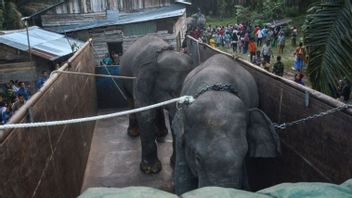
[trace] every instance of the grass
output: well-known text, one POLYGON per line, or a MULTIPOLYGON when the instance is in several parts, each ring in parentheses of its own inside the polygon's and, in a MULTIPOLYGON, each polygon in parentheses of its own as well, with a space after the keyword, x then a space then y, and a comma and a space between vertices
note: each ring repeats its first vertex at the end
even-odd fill
POLYGON ((235 24, 237 22, 236 17, 223 18, 221 19, 207 16, 206 18, 207 20, 207 25, 212 25, 212 27, 219 26, 226 26, 228 24, 235 24))
MULTIPOLYGON (((283 55, 278 53, 278 48, 273 48, 272 50, 274 57, 275 58, 271 58, 271 69, 272 67, 272 66, 276 61, 277 56, 279 55, 281 56, 281 60, 284 64, 284 77, 288 79, 293 80, 294 78, 294 74, 296 73, 292 68, 294 65, 295 58, 294 54, 296 47, 292 46, 291 44, 291 40, 288 36, 288 38, 286 38, 286 42, 283 55)), ((221 50, 228 53, 236 55, 240 57, 249 61, 250 57, 249 58, 249 53, 245 54, 239 53, 233 53, 232 49, 224 48, 226 47, 221 47, 220 50, 221 50)), ((311 87, 311 83, 309 82, 307 77, 304 77, 305 85, 311 87)), ((262 48, 260 47, 256 49, 260 50, 262 48)))

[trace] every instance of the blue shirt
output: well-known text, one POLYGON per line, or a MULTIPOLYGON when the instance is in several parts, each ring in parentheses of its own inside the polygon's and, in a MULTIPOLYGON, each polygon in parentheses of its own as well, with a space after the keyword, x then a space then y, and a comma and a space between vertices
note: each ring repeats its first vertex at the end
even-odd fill
POLYGON ((19 94, 23 95, 24 99, 27 100, 28 100, 31 94, 30 93, 28 89, 26 88, 21 87, 16 93, 18 96, 19 94))
POLYGON ((43 85, 48 79, 48 77, 40 77, 36 82, 36 88, 39 89, 43 86, 43 85))

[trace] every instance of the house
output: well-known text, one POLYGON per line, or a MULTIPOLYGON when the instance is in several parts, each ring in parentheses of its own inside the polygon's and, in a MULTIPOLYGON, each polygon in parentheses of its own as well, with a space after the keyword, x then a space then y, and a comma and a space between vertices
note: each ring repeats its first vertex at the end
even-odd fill
POLYGON ((177 49, 179 49, 186 33, 186 6, 191 3, 181 0, 87 0, 65 0, 64 3, 58 4, 35 15, 35 17, 40 16, 40 25, 45 29, 59 33, 63 33, 80 40, 85 40, 92 38, 96 57, 99 61, 108 54, 112 56, 116 54, 120 55, 137 39, 147 34, 153 34, 165 40, 171 44, 177 49))
POLYGON ((29 82, 33 82, 36 80, 43 70, 49 71, 55 69, 55 65, 65 61, 73 54, 76 49, 83 45, 83 42, 63 35, 45 30, 35 26, 28 28, 29 41, 30 49, 28 46, 28 38, 26 29, 7 31, 0 31, 0 84, 6 83, 10 80, 19 80, 29 82))

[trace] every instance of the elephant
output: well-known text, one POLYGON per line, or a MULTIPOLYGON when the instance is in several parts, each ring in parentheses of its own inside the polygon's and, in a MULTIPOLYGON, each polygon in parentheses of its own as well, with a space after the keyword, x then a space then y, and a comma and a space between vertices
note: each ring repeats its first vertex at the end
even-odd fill
POLYGON ((175 191, 179 195, 199 187, 211 186, 228 187, 240 189, 249 189, 245 163, 246 157, 270 158, 277 157, 281 151, 279 139, 270 120, 262 110, 258 109, 258 95, 257 86, 253 76, 236 61, 222 54, 218 54, 208 58, 205 62, 198 66, 187 75, 180 95, 190 95, 196 99, 193 103, 181 106, 174 117, 172 126, 176 142, 175 183, 175 191))
POLYGON ((189 17, 186 19, 187 29, 190 31, 196 28, 201 29, 205 29, 206 21, 206 19, 204 15, 199 12, 195 14, 190 17, 189 17))
MULTIPOLYGON (((186 76, 193 68, 193 64, 192 60, 188 55, 175 51, 172 46, 160 38, 153 36, 144 36, 133 43, 127 50, 122 57, 120 62, 121 66, 120 73, 125 76, 133 76, 137 78, 133 81, 123 81, 123 89, 128 101, 129 107, 133 108, 137 108, 146 106, 171 99, 179 96, 182 88, 182 84, 186 76)), ((171 121, 176 111, 175 103, 158 109, 154 109, 130 115, 129 120, 128 134, 133 137, 140 135, 142 150, 142 157, 140 165, 141 170, 148 174, 153 174, 157 173, 162 169, 161 164, 157 156, 157 152, 156 137, 161 137, 167 134, 163 109, 168 109, 171 121)), ((174 159, 174 155, 171 159, 174 159)))

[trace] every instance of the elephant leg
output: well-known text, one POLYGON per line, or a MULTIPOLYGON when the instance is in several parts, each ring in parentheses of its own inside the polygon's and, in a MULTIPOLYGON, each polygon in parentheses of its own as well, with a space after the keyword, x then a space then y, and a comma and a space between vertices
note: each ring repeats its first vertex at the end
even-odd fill
MULTIPOLYGON (((128 135, 132 137, 136 137, 140 135, 138 125, 136 114, 130 114, 129 117, 129 125, 127 131, 128 135)), ((128 99, 128 106, 131 110, 132 109, 135 107, 133 99, 128 99)))
POLYGON ((163 139, 167 136, 168 132, 168 130, 165 123, 165 120, 163 108, 158 108, 156 111, 156 122, 155 120, 156 126, 156 132, 157 141, 159 142, 163 142, 163 139))
POLYGON ((156 110, 151 110, 143 112, 137 114, 137 118, 140 130, 140 136, 142 148, 142 160, 140 164, 140 168, 144 173, 149 174, 154 174, 160 172, 162 168, 161 163, 157 156, 157 149, 155 131, 156 130, 155 123, 156 110))

